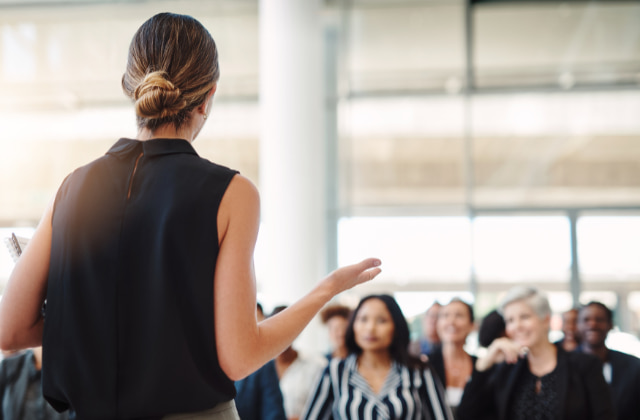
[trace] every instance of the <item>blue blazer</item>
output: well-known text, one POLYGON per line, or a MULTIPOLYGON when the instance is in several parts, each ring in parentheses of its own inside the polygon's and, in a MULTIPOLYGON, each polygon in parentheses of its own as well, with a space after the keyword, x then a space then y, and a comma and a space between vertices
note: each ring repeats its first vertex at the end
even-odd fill
POLYGON ((286 420, 283 404, 283 399, 275 366, 275 362, 272 360, 255 372, 247 377, 235 383, 237 392, 235 400, 239 416, 243 420, 286 420))

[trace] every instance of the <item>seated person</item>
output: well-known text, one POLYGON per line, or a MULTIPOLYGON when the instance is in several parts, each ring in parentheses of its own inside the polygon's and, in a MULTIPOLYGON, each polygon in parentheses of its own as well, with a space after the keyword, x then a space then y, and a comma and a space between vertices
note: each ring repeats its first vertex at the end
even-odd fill
MULTIPOLYGON (((283 403, 283 399, 275 366, 275 362, 272 360, 267 363, 261 368, 244 379, 235 382, 235 385, 237 394, 235 400, 236 405, 239 416, 242 420, 286 420, 283 403)), ((265 318, 261 304, 257 302, 256 315, 259 323, 265 318)))
POLYGON ((505 320, 507 337, 495 339, 487 350, 486 355, 479 357, 475 364, 471 379, 467 384, 456 413, 458 420, 518 420, 541 419, 586 420, 615 420, 615 412, 610 392, 602 374, 602 363, 595 357, 577 352, 567 352, 549 341, 551 310, 548 299, 534 288, 524 287, 514 287, 508 292, 499 309, 505 320))
POLYGON ((328 305, 320 314, 322 323, 326 325, 328 329, 329 337, 331 344, 331 352, 326 355, 327 359, 329 360, 334 357, 342 359, 348 355, 348 351, 345 342, 345 334, 351 313, 351 309, 345 305, 328 305))
POLYGON ((566 351, 575 351, 579 346, 579 333, 577 328, 578 308, 572 308, 562 314, 562 331, 565 336, 554 344, 559 345, 566 351))
POLYGON ((599 302, 592 301, 579 310, 577 327, 582 339, 581 344, 578 350, 587 353, 597 356, 603 363, 603 375, 611 389, 618 420, 636 420, 640 418, 640 359, 634 356, 607 348, 605 341, 609 332, 613 327, 613 320, 612 311, 603 304, 599 302))
POLYGON ((418 339, 410 342, 409 347, 409 353, 415 357, 419 357, 422 355, 427 355, 440 345, 440 339, 437 330, 437 323, 439 311, 441 307, 440 303, 436 301, 426 311, 422 319, 422 336, 418 339))
POLYGON ((1 403, 0 419, 19 419, 66 420, 68 417, 67 413, 58 413, 51 407, 43 397, 41 381, 42 353, 42 346, 21 352, 9 355, 0 362, 0 381, 1 403))
POLYGON ((440 308, 437 325, 438 335, 441 341, 441 346, 437 348, 428 355, 429 361, 446 389, 447 401, 454 415, 461 399, 467 382, 471 376, 476 358, 467 353, 464 348, 468 335, 474 330, 474 315, 473 308, 467 303, 458 298, 454 298, 447 304, 440 308))
MULTIPOLYGON (((326 363, 325 359, 321 357, 316 358, 303 354, 290 346, 275 358, 275 365, 283 398, 285 413, 288 420, 298 420, 307 401, 309 395, 317 378, 321 373, 326 363)), ((286 309, 286 306, 278 306, 272 311, 272 316, 286 309)))

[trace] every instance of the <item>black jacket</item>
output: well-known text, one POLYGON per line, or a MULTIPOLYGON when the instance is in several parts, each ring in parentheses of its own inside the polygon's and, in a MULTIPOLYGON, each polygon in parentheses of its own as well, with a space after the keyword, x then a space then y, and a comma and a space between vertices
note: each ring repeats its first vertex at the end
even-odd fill
POLYGON ((612 367, 611 389, 618 420, 636 420, 640 419, 640 359, 634 356, 614 350, 609 350, 608 360, 612 367))
MULTIPOLYGON (((553 420, 616 420, 611 394, 602 374, 602 365, 596 357, 576 352, 568 353, 559 348, 557 365, 559 382, 559 406, 553 420)), ((522 420, 508 418, 510 403, 512 399, 512 391, 520 376, 527 368, 527 361, 524 357, 515 364, 502 363, 484 372, 474 371, 465 389, 461 403, 457 410, 458 420, 522 420)))

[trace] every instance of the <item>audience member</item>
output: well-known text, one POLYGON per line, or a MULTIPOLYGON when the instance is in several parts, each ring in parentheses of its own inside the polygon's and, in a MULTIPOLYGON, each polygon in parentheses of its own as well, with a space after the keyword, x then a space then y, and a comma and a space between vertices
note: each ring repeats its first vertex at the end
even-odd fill
POLYGON ((485 316, 481 322, 478 333, 478 343, 480 347, 487 349, 495 339, 507 336, 506 335, 506 328, 504 319, 498 310, 494 309, 485 316))
POLYGON ((422 329, 422 336, 418 339, 411 342, 409 346, 409 353, 414 356, 418 357, 421 355, 427 355, 440 345, 440 339, 437 330, 437 323, 439 311, 441 307, 440 303, 436 301, 429 307, 423 316, 421 325, 422 329))
POLYGON ((312 394, 304 411, 303 420, 329 419, 340 420, 393 419, 439 420, 453 418, 449 408, 440 382, 430 369, 408 353, 409 327, 396 301, 390 295, 372 295, 362 299, 349 323, 346 334, 346 340, 349 356, 344 360, 333 358, 325 369, 312 394))
POLYGON ((0 419, 15 420, 21 419, 30 420, 67 420, 67 413, 58 413, 47 403, 43 396, 41 382, 42 348, 38 347, 26 351, 12 354, 8 356, 0 362, 0 386, 1 400, 0 419))
POLYGON ((322 322, 327 326, 328 330, 329 339, 331 346, 331 350, 326 356, 328 360, 335 357, 342 359, 346 357, 348 353, 345 342, 345 334, 351 313, 351 309, 347 306, 335 304, 336 305, 331 305, 322 310, 320 314, 322 322))
POLYGON ((268 362, 261 368, 247 377, 235 383, 237 395, 235 400, 240 419, 245 420, 285 420, 284 404, 274 360, 268 362))
MULTIPOLYGON (((235 402, 240 419, 245 420, 286 420, 283 403, 283 399, 275 366, 275 361, 271 360, 258 370, 247 377, 235 382, 236 394, 235 402)), ((257 302, 256 309, 256 316, 259 323, 264 319, 264 312, 261 304, 257 302)))
POLYGON ((441 341, 441 345, 428 354, 429 361, 442 382, 445 386, 448 403, 454 415, 461 399, 465 385, 471 376, 476 358, 467 353, 464 348, 467 338, 474 328, 474 317, 473 308, 467 303, 458 298, 454 298, 440 309, 437 325, 437 330, 441 341))
MULTIPOLYGON (((325 365, 326 361, 322 357, 317 358, 313 356, 304 354, 294 349, 293 346, 290 346, 275 358, 275 365, 283 398, 285 413, 288 420, 298 420, 301 414, 308 397, 317 379, 325 365)), ((273 310, 272 316, 286 309, 286 306, 278 306, 273 310)))
POLYGON ((609 332, 613 327, 613 315, 611 310, 600 302, 592 301, 579 310, 577 325, 581 338, 581 343, 579 350, 596 356, 603 362, 603 375, 611 389, 618 420, 640 420, 640 359, 631 355, 607 348, 606 339, 609 332))
POLYGON ((572 351, 577 349, 580 343, 579 338, 579 333, 577 328, 578 308, 572 308, 562 314, 562 326, 563 338, 554 344, 561 346, 566 351, 572 351))
POLYGON ((568 352, 550 342, 548 337, 551 313, 548 299, 534 288, 516 287, 508 292, 499 309, 505 319, 507 337, 496 339, 489 347, 486 355, 478 358, 472 376, 465 389, 457 414, 460 420, 496 419, 501 420, 549 419, 580 420, 614 420, 615 416, 610 392, 602 374, 602 365, 596 357, 575 352, 568 352))

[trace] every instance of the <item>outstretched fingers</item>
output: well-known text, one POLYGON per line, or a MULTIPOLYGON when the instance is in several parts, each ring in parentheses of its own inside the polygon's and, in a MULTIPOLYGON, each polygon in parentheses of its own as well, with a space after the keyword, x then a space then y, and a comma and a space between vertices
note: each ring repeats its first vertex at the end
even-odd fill
POLYGON ((381 261, 376 258, 368 258, 358 263, 340 268, 333 272, 330 277, 336 282, 335 286, 338 290, 338 293, 351 288, 357 285, 374 279, 381 271, 381 261))
POLYGON ((361 271, 358 277, 358 284, 370 281, 378 275, 382 270, 378 267, 381 265, 381 261, 376 258, 369 258, 362 261, 356 265, 361 271))

